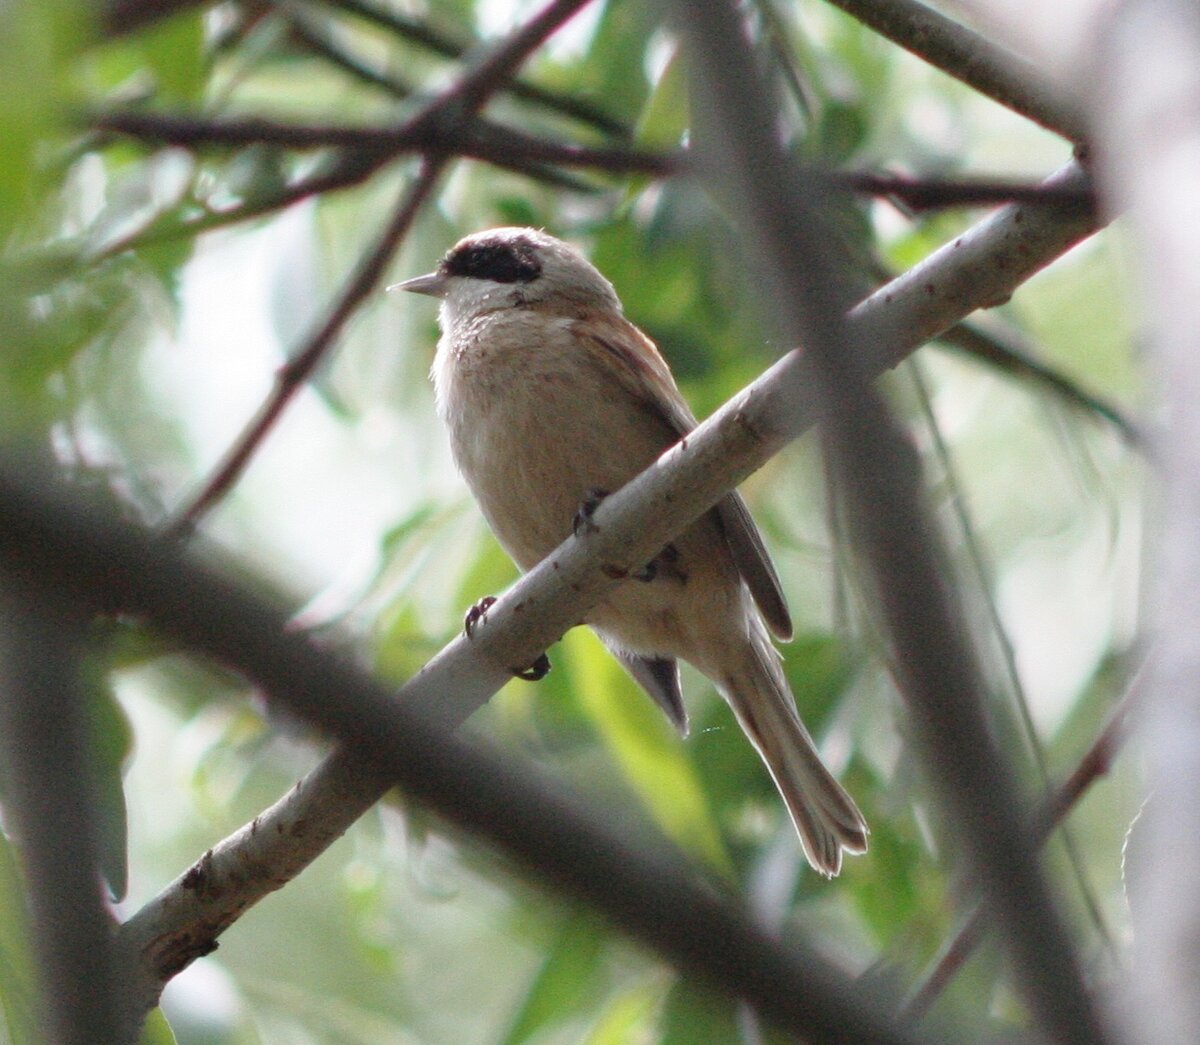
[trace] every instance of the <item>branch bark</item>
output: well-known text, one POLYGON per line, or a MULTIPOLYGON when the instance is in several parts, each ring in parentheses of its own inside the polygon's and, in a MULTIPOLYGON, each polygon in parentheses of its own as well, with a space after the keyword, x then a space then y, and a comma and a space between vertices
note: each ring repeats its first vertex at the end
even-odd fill
POLYGON ((971 29, 944 16, 916 0, 826 0, 831 4, 930 64, 1011 110, 1074 142, 1082 141, 1085 133, 1084 120, 1075 107, 1049 84, 1035 66, 1026 59, 998 45, 971 29))

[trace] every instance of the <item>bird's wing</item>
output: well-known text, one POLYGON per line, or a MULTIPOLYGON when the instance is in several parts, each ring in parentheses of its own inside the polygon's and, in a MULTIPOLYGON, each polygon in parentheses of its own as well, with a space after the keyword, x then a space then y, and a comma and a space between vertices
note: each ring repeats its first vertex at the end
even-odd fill
MULTIPOLYGON (((572 331, 584 347, 617 366, 605 368, 616 373, 626 389, 665 422, 664 449, 693 430, 697 422, 678 389, 668 367, 652 341, 623 317, 590 317, 576 322, 572 331)), ((744 501, 738 493, 733 492, 721 500, 713 510, 725 537, 734 562, 772 634, 784 641, 792 636, 792 624, 779 579, 756 526, 744 501)))

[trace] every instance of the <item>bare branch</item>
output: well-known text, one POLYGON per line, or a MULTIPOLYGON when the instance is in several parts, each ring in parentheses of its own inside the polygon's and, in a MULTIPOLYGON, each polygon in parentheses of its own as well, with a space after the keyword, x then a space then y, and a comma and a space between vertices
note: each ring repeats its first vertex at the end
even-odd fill
MULTIPOLYGON (((431 150, 485 161, 538 178, 546 174, 529 166, 536 162, 566 167, 584 167, 624 174, 644 174, 660 177, 691 172, 693 162, 688 152, 656 153, 625 147, 595 147, 541 138, 481 117, 447 129, 418 119, 393 127, 304 124, 291 124, 260 118, 225 119, 143 111, 115 111, 93 115, 89 121, 94 129, 163 144, 193 148, 205 145, 235 147, 250 144, 266 144, 297 150, 343 148, 370 159, 374 167, 405 153, 431 150)), ((1033 184, 1005 179, 909 177, 858 171, 832 171, 820 168, 805 168, 806 178, 837 189, 868 195, 895 198, 918 210, 1015 202, 1034 204, 1074 203, 1089 206, 1095 203, 1088 185, 1033 184)))

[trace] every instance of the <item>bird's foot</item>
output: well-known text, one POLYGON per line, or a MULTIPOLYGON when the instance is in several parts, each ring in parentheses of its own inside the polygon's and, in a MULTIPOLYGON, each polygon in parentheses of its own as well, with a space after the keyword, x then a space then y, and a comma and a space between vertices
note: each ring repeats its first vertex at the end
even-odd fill
POLYGON ((473 638, 474 630, 478 623, 485 617, 488 610, 497 600, 495 596, 487 595, 471 606, 465 614, 463 628, 465 636, 468 640, 473 638))
POLYGON ((522 669, 510 669, 515 677, 527 681, 535 682, 545 678, 551 669, 551 665, 547 655, 544 651, 529 667, 522 669))
MULTIPOLYGON (((473 638, 475 628, 486 615, 491 606, 497 601, 495 596, 488 595, 482 598, 469 608, 464 618, 464 634, 469 641, 473 638)), ((525 668, 510 668, 511 673, 517 678, 528 681, 539 681, 545 677, 552 668, 547 655, 543 651, 531 665, 525 668)))
POLYGON ((608 491, 597 488, 590 488, 585 493, 584 498, 572 520, 572 532, 577 537, 581 537, 589 533, 597 532, 598 528, 593 521, 592 517, 604 498, 608 496, 608 491))

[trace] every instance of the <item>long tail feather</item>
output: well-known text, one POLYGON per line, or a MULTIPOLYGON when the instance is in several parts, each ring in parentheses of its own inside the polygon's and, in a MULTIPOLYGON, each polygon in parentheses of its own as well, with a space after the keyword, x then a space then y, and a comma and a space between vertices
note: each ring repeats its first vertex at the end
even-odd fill
POLYGON ((843 850, 856 855, 867 850, 868 825, 852 799, 823 764, 812 740, 799 717, 776 654, 765 634, 754 634, 742 667, 723 681, 722 688, 745 733, 763 758, 793 821, 809 863, 821 874, 831 877, 840 873, 843 850))

